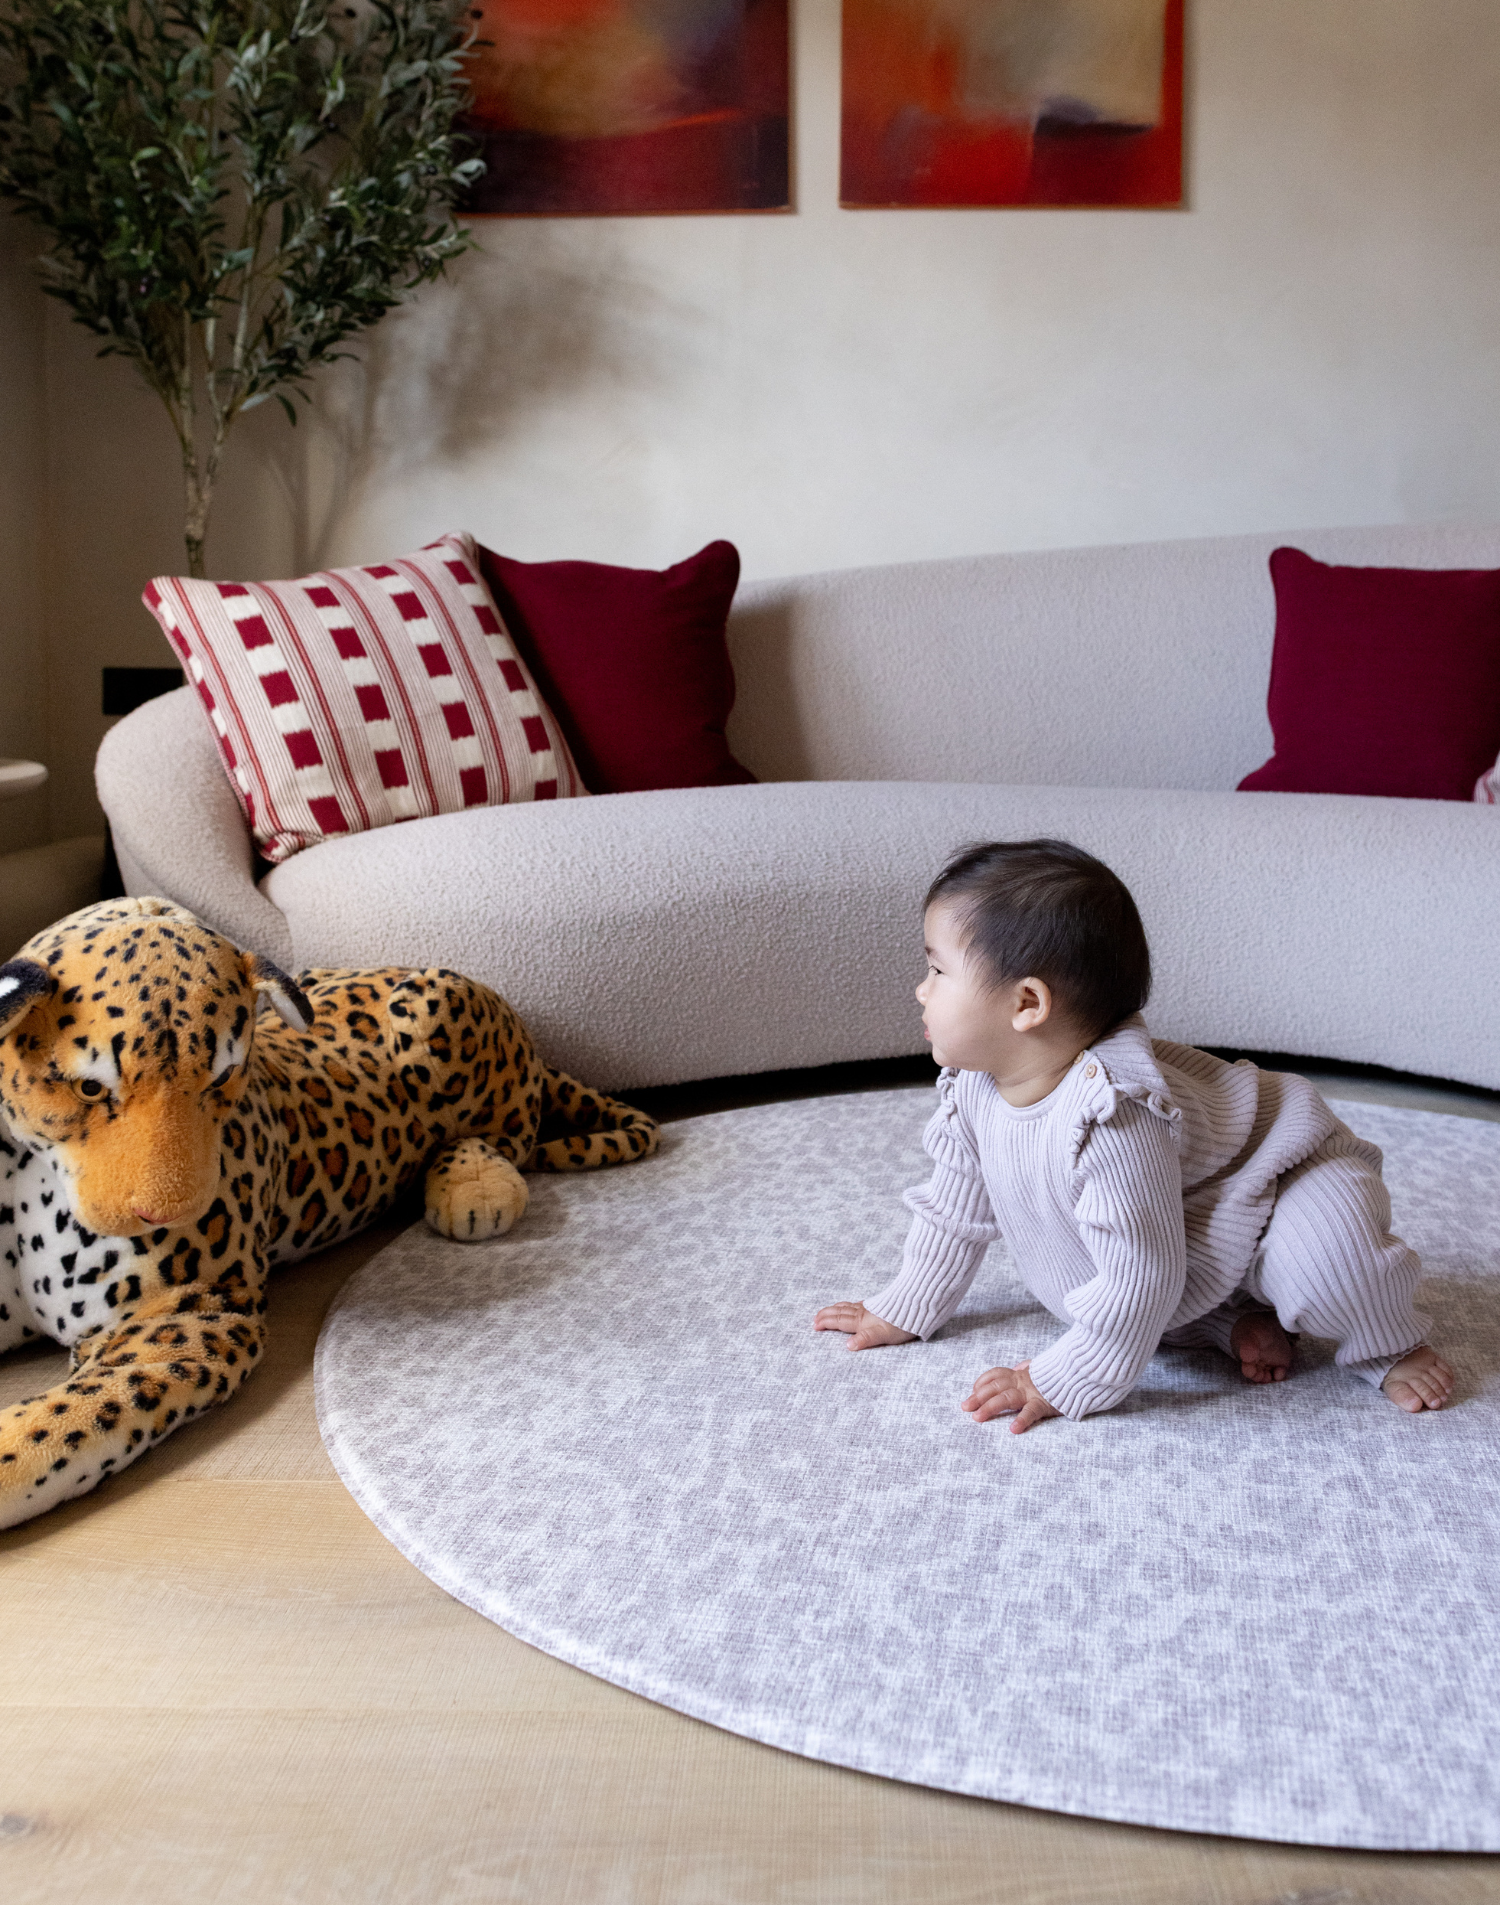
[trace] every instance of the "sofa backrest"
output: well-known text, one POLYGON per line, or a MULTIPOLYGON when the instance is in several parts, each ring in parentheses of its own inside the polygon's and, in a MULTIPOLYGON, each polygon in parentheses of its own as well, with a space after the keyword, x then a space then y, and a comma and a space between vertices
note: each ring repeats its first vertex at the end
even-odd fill
POLYGON ((763 780, 897 780, 1230 789, 1272 751, 1265 706, 1274 627, 1274 600, 1266 561, 1274 547, 1289 542, 1322 560, 1368 566, 1500 568, 1500 526, 1401 527, 1298 532, 944 560, 833 572, 746 585, 731 618, 729 640, 739 688, 728 735, 736 755, 763 780))

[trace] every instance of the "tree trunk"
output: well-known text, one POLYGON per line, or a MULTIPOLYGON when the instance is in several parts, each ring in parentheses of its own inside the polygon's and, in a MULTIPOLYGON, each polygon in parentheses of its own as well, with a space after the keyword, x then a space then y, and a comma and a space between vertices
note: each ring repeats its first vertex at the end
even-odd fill
POLYGON ((185 494, 185 542, 189 576, 201 579, 205 574, 203 556, 211 499, 211 486, 205 486, 198 467, 191 414, 179 422, 179 435, 181 444, 185 494))
POLYGON ((216 427, 213 441, 200 471, 190 433, 183 441, 183 459, 185 490, 185 540, 189 576, 200 579, 205 576, 204 549, 218 464, 228 423, 221 421, 216 427))

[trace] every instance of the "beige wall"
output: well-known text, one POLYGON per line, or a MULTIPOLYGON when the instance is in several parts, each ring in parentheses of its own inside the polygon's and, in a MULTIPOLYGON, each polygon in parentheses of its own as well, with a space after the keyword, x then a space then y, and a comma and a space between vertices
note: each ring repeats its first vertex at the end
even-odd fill
MULTIPOLYGON (((55 300, 46 300, 45 341, 48 506, 51 523, 46 574, 46 607, 52 632, 52 677, 45 757, 52 768, 52 823, 56 838, 103 829, 92 786, 92 759, 108 723, 102 718, 100 670, 106 665, 171 667, 177 659, 139 598, 151 575, 184 570, 180 455, 166 412, 123 359, 95 357, 96 343, 55 300)), ((276 406, 267 406, 243 419, 233 440, 215 508, 209 555, 210 572, 225 575, 285 574, 293 559, 292 510, 273 480, 289 429, 276 406)))
MULTIPOLYGON (((479 252, 373 337, 364 367, 325 378, 315 423, 293 434, 269 405, 236 442, 209 552, 216 573, 249 574, 373 556, 461 525, 519 557, 583 556, 655 566, 724 534, 739 542, 750 575, 954 553, 1296 526, 1500 517, 1500 122, 1500 7, 1474 0, 1198 0, 1190 9, 1190 208, 1183 213, 841 212, 836 207, 838 0, 800 0, 796 33, 800 212, 793 216, 486 223, 479 252)), ((62 834, 89 826, 99 665, 168 659, 136 598, 147 575, 181 563, 173 444, 154 403, 56 312, 46 324, 53 827, 62 834)))
MULTIPOLYGON (((0 758, 46 759, 47 648, 41 602, 45 436, 41 301, 30 280, 29 234, 14 218, 0 214, 0 664, 5 680, 0 699, 0 758)), ((0 801, 0 855, 49 838, 49 790, 16 799, 0 801)))

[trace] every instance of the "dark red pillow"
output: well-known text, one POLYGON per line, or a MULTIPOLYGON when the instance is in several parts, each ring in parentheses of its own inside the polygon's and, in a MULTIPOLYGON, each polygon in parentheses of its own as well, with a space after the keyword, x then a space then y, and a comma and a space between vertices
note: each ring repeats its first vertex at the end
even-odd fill
POLYGON ((587 787, 595 793, 746 783, 756 778, 730 754, 724 731, 736 689, 724 634, 740 568, 739 552, 728 541, 716 541, 681 563, 659 572, 576 561, 522 563, 480 548, 481 567, 516 646, 562 728, 587 787))
POLYGON ((1239 783, 1241 789, 1471 800, 1476 779, 1493 765, 1500 748, 1500 571, 1363 568, 1325 564, 1286 546, 1269 558, 1277 608, 1268 708, 1276 748, 1270 760, 1239 783))

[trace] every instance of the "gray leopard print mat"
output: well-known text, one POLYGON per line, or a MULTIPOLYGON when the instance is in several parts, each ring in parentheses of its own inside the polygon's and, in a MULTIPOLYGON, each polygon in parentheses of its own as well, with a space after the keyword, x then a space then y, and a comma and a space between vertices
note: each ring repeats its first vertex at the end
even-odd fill
POLYGON ((317 1366, 320 1427, 336 1467, 368 1515, 417 1566, 453 1595, 533 1645, 645 1697, 774 1746, 900 1780, 1116 1821, 1295 1842, 1376 1848, 1500 1850, 1500 1125, 1353 1103, 1340 1114, 1385 1149, 1398 1229, 1423 1253, 1435 1339, 1459 1372, 1454 1406, 1415 1419, 1331 1364, 1331 1346, 1304 1339, 1293 1380, 1257 1390, 1216 1354, 1164 1351, 1120 1410, 1078 1424, 1056 1419, 1021 1437, 970 1422, 958 1406, 979 1371, 1038 1352, 1060 1329, 1022 1290, 997 1245, 958 1316, 932 1343, 849 1355, 844 1338, 811 1330, 814 1309, 885 1283, 907 1227, 898 1193, 927 1174, 919 1142, 931 1096, 902 1090, 742 1109, 665 1127, 659 1156, 615 1173, 531 1180, 532 1208, 511 1236, 481 1247, 445 1242, 418 1224, 352 1278, 325 1324, 317 1366))

